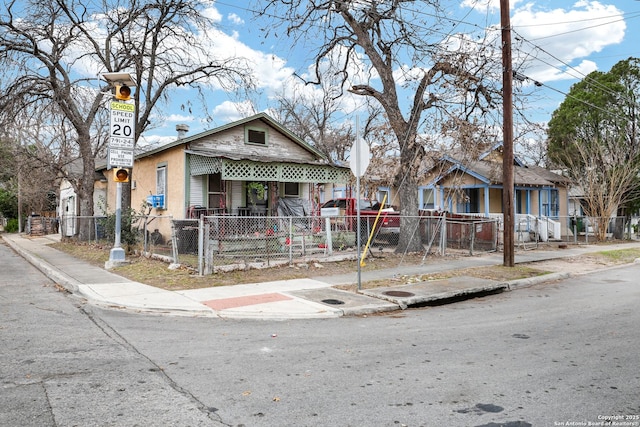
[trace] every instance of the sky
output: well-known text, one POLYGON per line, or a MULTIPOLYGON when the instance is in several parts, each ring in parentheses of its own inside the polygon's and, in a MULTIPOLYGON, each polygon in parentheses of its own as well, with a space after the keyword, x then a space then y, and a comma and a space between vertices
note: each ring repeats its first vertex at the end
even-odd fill
MULTIPOLYGON (((537 122, 546 123, 567 94, 571 85, 579 81, 592 71, 607 71, 617 62, 633 56, 640 57, 640 1, 628 0, 603 0, 599 1, 579 0, 511 0, 510 9, 514 63, 520 80, 515 81, 514 97, 526 97, 528 119, 537 122)), ((215 21, 224 50, 250 57, 256 74, 259 78, 259 89, 251 100, 239 100, 234 95, 221 90, 212 90, 208 100, 214 122, 205 122, 197 114, 187 115, 175 105, 170 105, 162 123, 145 133, 142 144, 160 144, 175 139, 175 124, 188 124, 191 135, 274 107, 273 97, 292 84, 292 74, 306 74, 313 63, 310 51, 303 46, 296 46, 283 38, 275 39, 265 38, 259 27, 265 23, 255 21, 249 0, 214 0, 206 14, 215 21)), ((500 19, 499 0, 460 0, 447 10, 449 18, 456 23, 456 31, 477 33, 488 28, 499 29, 500 19)), ((345 105, 356 105, 345 100, 345 105)), ((310 87, 303 90, 314 90, 310 87)))

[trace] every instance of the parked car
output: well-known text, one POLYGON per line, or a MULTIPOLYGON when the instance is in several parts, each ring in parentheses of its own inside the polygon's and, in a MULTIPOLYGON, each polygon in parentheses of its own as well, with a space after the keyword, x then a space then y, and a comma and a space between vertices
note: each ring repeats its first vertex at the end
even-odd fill
MULTIPOLYGON (((370 231, 373 227, 376 218, 380 212, 376 228, 376 232, 379 237, 391 237, 399 234, 400 228, 400 213, 392 207, 386 207, 382 209, 379 202, 365 199, 358 199, 360 210, 361 224, 363 224, 363 230, 370 231)), ((331 208, 338 209, 337 216, 346 217, 346 226, 350 231, 355 231, 357 222, 355 220, 357 212, 356 198, 339 198, 330 200, 324 203, 321 208, 324 209, 331 208)))

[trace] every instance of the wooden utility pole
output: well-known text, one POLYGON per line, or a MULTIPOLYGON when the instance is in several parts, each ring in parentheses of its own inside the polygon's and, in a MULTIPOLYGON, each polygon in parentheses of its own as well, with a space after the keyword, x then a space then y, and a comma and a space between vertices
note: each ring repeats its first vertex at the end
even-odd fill
POLYGON ((500 0, 501 20, 502 50, 503 81, 503 202, 504 231, 503 235, 504 257, 503 265, 507 267, 514 267, 514 164, 513 141, 513 114, 512 91, 512 81, 513 77, 512 62, 510 17, 509 0, 500 0))

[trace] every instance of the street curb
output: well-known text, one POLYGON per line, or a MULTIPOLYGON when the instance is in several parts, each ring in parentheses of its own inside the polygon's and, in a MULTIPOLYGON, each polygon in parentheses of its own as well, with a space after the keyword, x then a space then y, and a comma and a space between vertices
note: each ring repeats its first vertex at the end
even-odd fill
POLYGON ((513 280, 513 281, 506 282, 507 288, 510 291, 518 289, 524 288, 543 283, 548 282, 567 279, 574 275, 571 273, 553 273, 529 278, 513 280))
POLYGON ((151 307, 132 303, 124 304, 106 299, 95 298, 93 292, 87 291, 80 288, 76 295, 81 298, 89 304, 95 306, 108 309, 140 313, 160 315, 186 316, 197 317, 220 317, 213 309, 204 308, 199 310, 164 307, 151 307))
POLYGON ((12 249, 43 273, 47 277, 54 282, 63 287, 72 294, 77 295, 82 284, 58 270, 53 266, 45 261, 33 255, 20 247, 10 238, 3 237, 3 241, 7 243, 12 249))
POLYGON ((347 317, 352 317, 372 315, 379 313, 385 313, 397 311, 401 310, 400 305, 390 302, 388 303, 390 304, 383 306, 378 305, 374 306, 363 306, 355 308, 342 309, 342 316, 347 317))

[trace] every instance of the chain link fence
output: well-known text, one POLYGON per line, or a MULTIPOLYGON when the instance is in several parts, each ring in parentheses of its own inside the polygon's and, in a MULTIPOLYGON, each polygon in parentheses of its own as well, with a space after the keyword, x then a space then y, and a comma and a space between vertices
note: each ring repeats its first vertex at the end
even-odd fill
MULTIPOLYGON (((398 228, 384 229, 369 218, 361 218, 358 226, 358 219, 354 216, 324 217, 263 217, 212 216, 203 218, 197 227, 195 221, 176 221, 179 263, 183 263, 183 255, 198 253, 198 271, 202 274, 239 269, 267 267, 302 262, 321 261, 339 258, 354 257, 357 252, 358 232, 360 244, 368 250, 396 250, 399 240, 398 228)), ((497 249, 498 222, 494 219, 480 218, 463 218, 447 220, 446 216, 420 216, 416 222, 418 226, 411 235, 419 234, 426 255, 435 242, 442 253, 447 247, 477 251, 493 251, 497 249)))
POLYGON ((604 240, 636 240, 640 237, 638 233, 638 217, 617 217, 605 218, 582 216, 565 216, 553 218, 543 217, 536 217, 529 215, 516 215, 516 243, 521 247, 525 248, 542 243, 552 242, 578 244, 589 244, 604 240))
POLYGON ((65 215, 60 218, 59 225, 59 232, 63 238, 67 238, 89 243, 97 243, 100 241, 105 241, 107 236, 106 225, 107 217, 103 216, 71 216, 65 215))
MULTIPOLYGON (((380 251, 397 251, 400 234, 397 228, 374 224, 373 218, 361 218, 359 228, 357 216, 316 217, 312 216, 296 217, 242 216, 217 216, 204 216, 199 219, 174 219, 169 216, 137 216, 130 219, 129 231, 135 242, 123 240, 123 244, 136 249, 149 256, 191 268, 201 274, 209 274, 240 269, 261 268, 298 263, 356 258, 359 229, 361 249, 380 251)), ((415 230, 407 230, 413 239, 418 233, 425 257, 433 253, 444 255, 448 249, 467 252, 471 255, 481 252, 501 251, 503 232, 502 215, 484 216, 462 215, 421 210, 420 216, 412 218, 400 217, 400 228, 404 222, 417 225, 415 230)), ((515 234, 516 250, 534 248, 543 243, 587 244, 596 242, 599 228, 606 227, 604 235, 607 239, 638 239, 638 218, 615 217, 601 221, 597 218, 587 217, 540 218, 529 215, 516 215, 515 234)), ((94 243, 113 244, 113 220, 108 217, 77 217, 61 217, 59 231, 63 236, 94 243), (85 233, 78 233, 83 226, 85 233)))
POLYGON ((499 233, 502 228, 500 218, 491 218, 476 216, 460 215, 428 211, 421 216, 422 242, 426 247, 426 255, 436 250, 443 255, 448 248, 467 251, 472 255, 477 252, 490 252, 498 250, 499 233))

